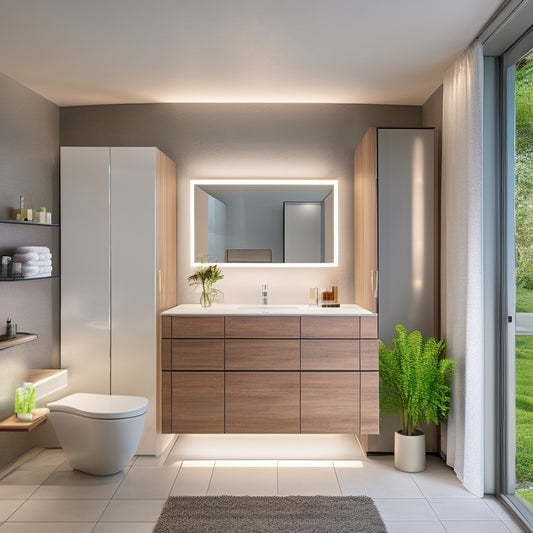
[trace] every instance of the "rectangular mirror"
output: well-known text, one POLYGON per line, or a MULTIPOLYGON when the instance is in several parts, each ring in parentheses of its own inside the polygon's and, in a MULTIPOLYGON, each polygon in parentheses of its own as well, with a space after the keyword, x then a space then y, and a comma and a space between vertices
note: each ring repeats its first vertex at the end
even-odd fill
POLYGON ((204 262, 221 264, 227 266, 338 266, 338 215, 337 180, 251 179, 214 180, 191 180, 191 262, 194 267, 204 262))

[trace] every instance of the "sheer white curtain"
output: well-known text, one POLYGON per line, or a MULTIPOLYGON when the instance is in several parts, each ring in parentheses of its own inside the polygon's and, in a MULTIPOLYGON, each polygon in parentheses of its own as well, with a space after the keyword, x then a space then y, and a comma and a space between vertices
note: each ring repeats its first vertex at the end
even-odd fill
POLYGON ((483 496, 483 350, 482 239, 482 123, 483 57, 481 44, 476 42, 463 52, 445 75, 443 89, 442 164, 442 293, 443 297, 442 334, 447 344, 447 355, 458 362, 452 390, 452 407, 447 426, 447 460, 467 489, 476 495, 483 496))

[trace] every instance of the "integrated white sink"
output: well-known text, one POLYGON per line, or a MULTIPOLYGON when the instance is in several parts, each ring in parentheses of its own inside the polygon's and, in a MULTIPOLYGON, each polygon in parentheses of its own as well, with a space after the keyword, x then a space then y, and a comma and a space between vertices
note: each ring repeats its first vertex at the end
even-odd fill
POLYGON ((241 305, 236 308, 246 310, 250 311, 261 310, 267 311, 270 310, 297 310, 301 309, 301 306, 279 305, 270 305, 241 305))

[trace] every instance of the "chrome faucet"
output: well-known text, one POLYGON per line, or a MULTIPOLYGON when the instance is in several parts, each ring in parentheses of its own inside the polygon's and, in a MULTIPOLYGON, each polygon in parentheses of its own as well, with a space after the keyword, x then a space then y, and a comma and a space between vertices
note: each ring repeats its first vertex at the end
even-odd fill
POLYGON ((264 305, 268 305, 268 284, 264 284, 266 283, 262 284, 261 292, 262 298, 262 304, 264 305))

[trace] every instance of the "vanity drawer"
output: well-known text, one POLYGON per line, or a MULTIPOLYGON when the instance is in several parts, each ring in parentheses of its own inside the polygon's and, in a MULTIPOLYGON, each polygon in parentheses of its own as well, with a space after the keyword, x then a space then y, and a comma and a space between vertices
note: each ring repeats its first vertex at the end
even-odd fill
POLYGON ((378 336, 378 316, 360 316, 360 338, 371 338, 376 339, 378 336))
POLYGON ((172 317, 172 338, 224 338, 224 317, 220 316, 211 316, 209 317, 172 317))
POLYGON ((328 317, 322 316, 313 317, 311 316, 301 316, 301 334, 302 338, 359 338, 360 334, 360 317, 348 316, 347 317, 341 316, 328 317))
POLYGON ((300 433, 300 372, 225 372, 225 433, 300 433))
POLYGON ((354 371, 359 370, 360 364, 360 347, 359 340, 345 339, 333 339, 329 340, 321 339, 301 339, 301 366, 302 370, 343 370, 354 371))
POLYGON ((172 379, 171 417, 172 433, 224 433, 224 372, 172 372, 172 379))
POLYGON ((224 339, 172 339, 172 370, 224 370, 224 339))
POLYGON ((375 371, 379 370, 379 339, 360 339, 360 362, 361 370, 370 370, 375 371))
POLYGON ((360 377, 360 372, 302 372, 301 379, 301 433, 360 433, 359 403, 360 377))
POLYGON ((227 339, 225 343, 225 364, 226 370, 300 370, 300 341, 297 339, 227 339))
POLYGON ((360 434, 379 434, 380 430, 379 425, 379 371, 368 371, 366 372, 361 372, 361 386, 360 427, 360 434))
POLYGON ((300 317, 292 316, 271 316, 265 317, 249 316, 249 317, 225 316, 225 338, 300 338, 300 317))

